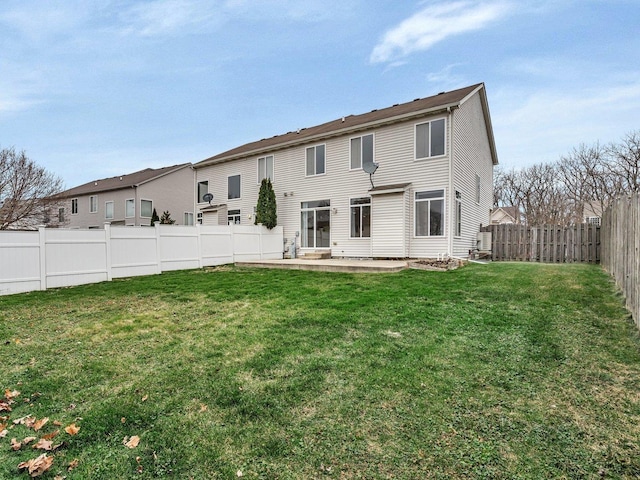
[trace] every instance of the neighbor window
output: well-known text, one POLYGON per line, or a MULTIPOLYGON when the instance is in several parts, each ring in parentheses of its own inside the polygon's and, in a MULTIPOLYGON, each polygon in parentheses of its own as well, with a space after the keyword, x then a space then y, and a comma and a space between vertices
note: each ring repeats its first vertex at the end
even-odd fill
POLYGON ((141 200, 140 203, 140 216, 143 217, 148 218, 152 217, 153 208, 153 204, 151 200, 141 200))
POLYGON ((444 190, 437 190, 433 191, 415 192, 415 235, 419 237, 432 236, 440 236, 444 235, 444 190))
POLYGON ((362 238, 371 236, 370 230, 371 216, 371 201, 370 197, 362 197, 360 198, 352 198, 350 201, 350 236, 353 238, 362 238))
POLYGON ((198 203, 204 203, 206 202, 203 197, 208 193, 208 181, 202 181, 197 183, 197 193, 198 203))
POLYGON ((98 207, 97 200, 98 202, 97 196, 90 196, 90 213, 95 213, 98 211, 98 207))
POLYGON ((77 214, 78 212, 78 199, 76 198, 71 200, 71 214, 77 214))
POLYGON ((369 134, 360 137, 352 138, 350 142, 350 169, 361 169, 365 164, 374 162, 374 147, 373 142, 374 138, 373 134, 369 134))
POLYGON ((481 191, 481 183, 480 176, 478 175, 476 175, 476 203, 480 203, 481 191))
POLYGON ((415 158, 419 159, 443 155, 445 154, 445 119, 440 119, 416 125, 415 130, 415 158))
POLYGON ((184 225, 190 226, 194 225, 194 214, 191 212, 185 212, 184 215, 184 225))
POLYGON ((455 236, 461 236, 462 214, 462 203, 461 194, 458 190, 455 193, 455 236))
POLYGON ((125 202, 125 216, 126 218, 130 218, 135 216, 135 200, 133 199, 127 199, 125 202))
POLYGON ((273 182, 274 174, 274 159, 273 155, 258 158, 258 184, 261 184, 262 180, 266 178, 273 182))
POLYGON ((236 209, 232 210, 228 210, 227 214, 228 218, 228 225, 236 224, 240 224, 241 222, 241 214, 239 209, 236 209))
POLYGON ((58 209, 58 221, 61 223, 65 221, 65 209, 62 207, 58 209))
POLYGON ((105 219, 113 219, 114 217, 114 202, 112 201, 108 201, 110 202, 105 202, 105 219))
POLYGON ((198 212, 197 215, 197 223, 201 225, 203 224, 203 214, 202 212, 198 212))
POLYGON ((241 198, 241 175, 234 175, 228 177, 228 199, 236 199, 241 198))
POLYGON ((324 174, 326 170, 325 167, 325 145, 317 145, 317 146, 306 148, 306 175, 309 176, 324 174))

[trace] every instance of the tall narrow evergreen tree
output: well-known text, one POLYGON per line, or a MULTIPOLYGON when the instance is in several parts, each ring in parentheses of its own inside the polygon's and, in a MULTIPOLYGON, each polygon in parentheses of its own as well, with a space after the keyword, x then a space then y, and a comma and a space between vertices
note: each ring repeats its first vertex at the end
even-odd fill
POLYGON ((255 224, 262 224, 268 228, 269 230, 274 228, 277 224, 277 209, 275 193, 270 179, 266 178, 262 180, 256 210, 255 224))
POLYGON ((158 217, 156 209, 154 207, 150 223, 151 226, 154 226, 155 224, 160 222, 160 218, 158 217))

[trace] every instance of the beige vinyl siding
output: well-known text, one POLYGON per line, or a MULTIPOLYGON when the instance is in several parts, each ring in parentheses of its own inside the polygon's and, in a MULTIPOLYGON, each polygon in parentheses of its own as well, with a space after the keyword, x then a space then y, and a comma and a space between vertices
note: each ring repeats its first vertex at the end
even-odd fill
POLYGON ((385 194, 372 196, 372 219, 371 238, 372 256, 385 258, 388 257, 403 257, 407 256, 406 244, 404 235, 406 218, 405 205, 404 199, 406 192, 401 193, 385 194))
POLYGON ((448 210, 453 214, 455 190, 461 191, 462 197, 462 236, 453 240, 453 255, 466 257, 470 249, 475 248, 478 230, 481 224, 486 225, 490 223, 490 211, 493 200, 493 166, 490 148, 486 133, 486 126, 481 103, 480 96, 476 94, 463 104, 453 114, 454 145, 453 192, 449 192, 448 199, 450 203, 448 210), (476 203, 476 175, 480 175, 481 183, 481 204, 476 203))

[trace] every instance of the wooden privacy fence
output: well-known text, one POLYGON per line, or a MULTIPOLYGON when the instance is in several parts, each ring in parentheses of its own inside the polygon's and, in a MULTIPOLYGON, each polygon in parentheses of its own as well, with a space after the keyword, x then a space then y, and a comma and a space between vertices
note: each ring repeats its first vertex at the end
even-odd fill
POLYGON ((600 263, 600 227, 593 224, 580 224, 571 226, 545 225, 536 227, 514 224, 501 224, 499 225, 490 225, 482 228, 482 232, 491 232, 491 259, 495 261, 523 261, 553 263, 570 263, 577 262, 600 263))
POLYGON ((602 215, 602 266, 614 279, 617 285, 622 291, 625 297, 626 305, 632 315, 636 325, 640 328, 640 195, 636 194, 632 196, 618 198, 611 203, 602 215))

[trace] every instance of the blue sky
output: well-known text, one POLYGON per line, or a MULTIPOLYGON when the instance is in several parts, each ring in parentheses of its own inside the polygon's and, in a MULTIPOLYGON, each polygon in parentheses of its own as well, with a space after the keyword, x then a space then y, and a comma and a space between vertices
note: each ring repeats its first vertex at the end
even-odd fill
POLYGON ((14 146, 63 179, 67 188, 93 180, 148 168, 198 161, 244 143, 449 90, 480 82, 486 84, 500 164, 508 168, 555 160, 581 143, 616 142, 629 132, 640 129, 640 0, 489 0, 485 1, 331 0, 2 0, 0 7, 0 148, 14 146))

